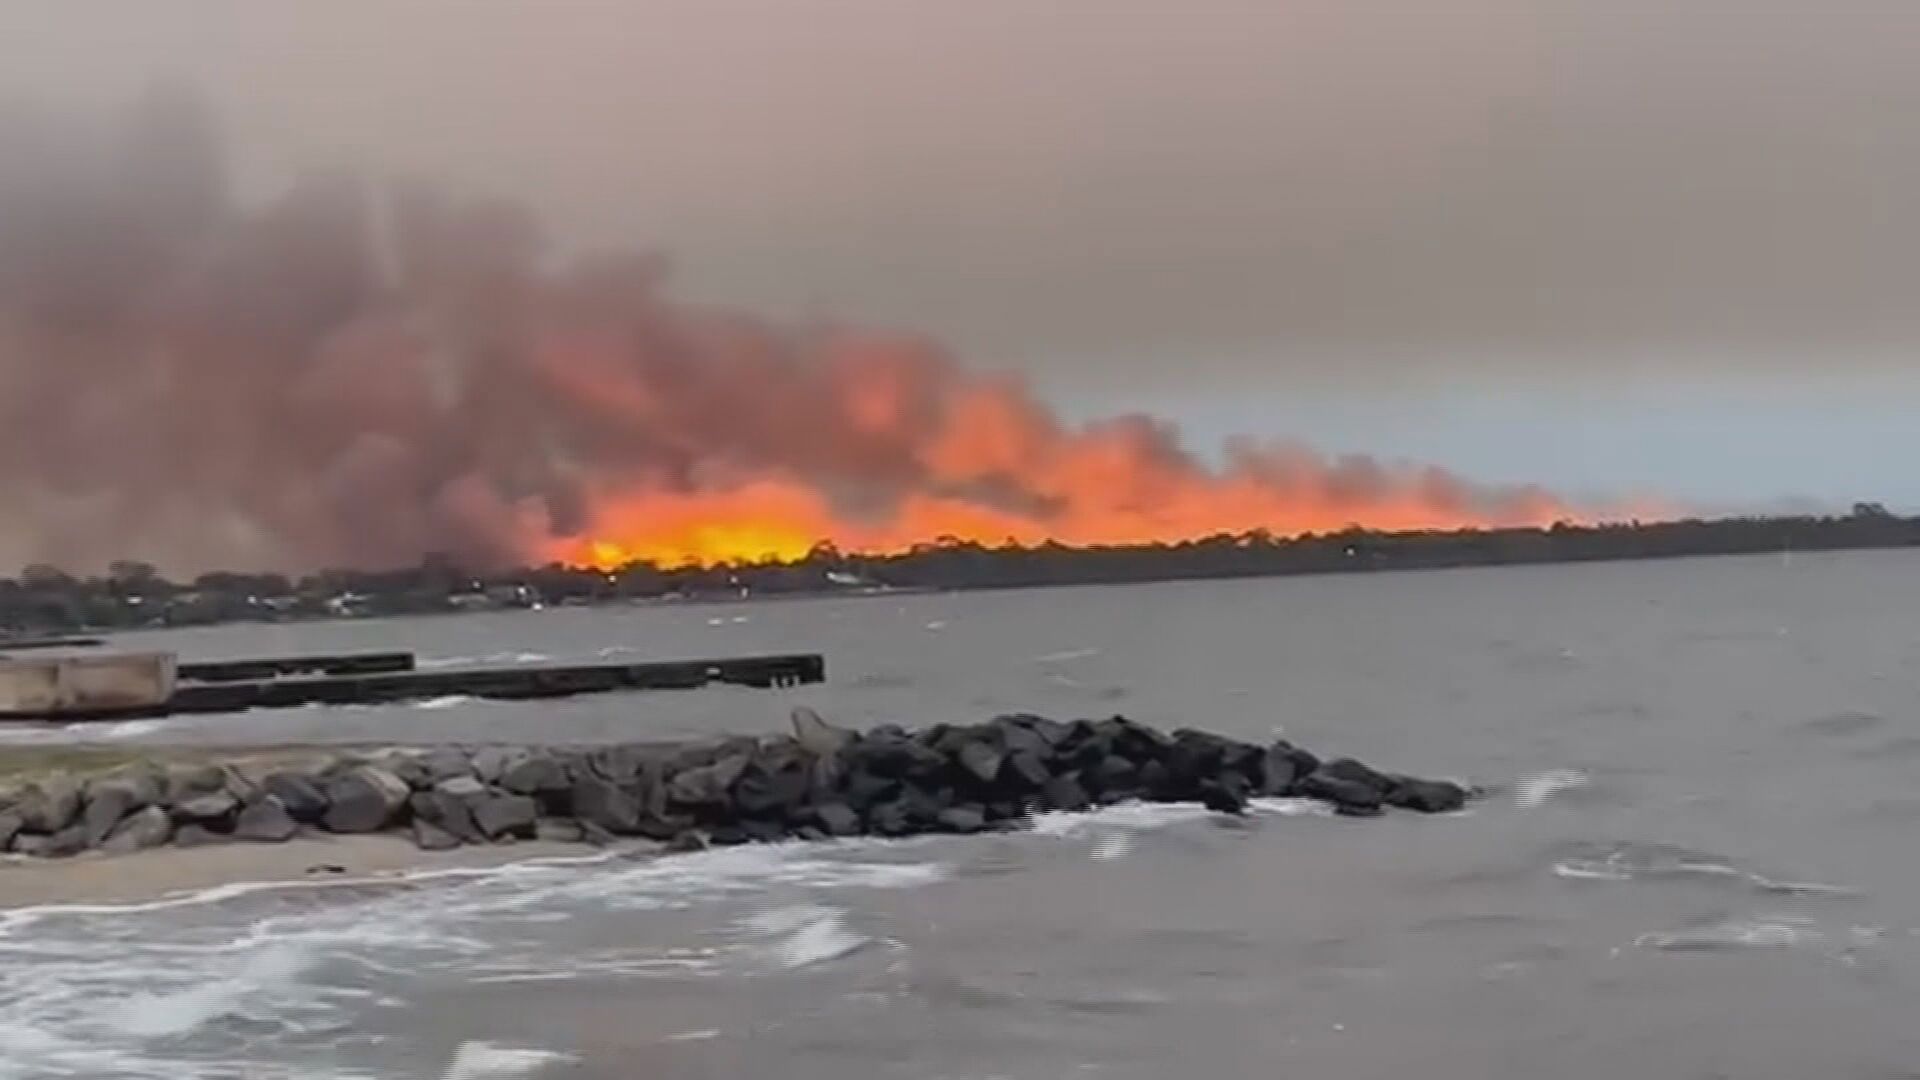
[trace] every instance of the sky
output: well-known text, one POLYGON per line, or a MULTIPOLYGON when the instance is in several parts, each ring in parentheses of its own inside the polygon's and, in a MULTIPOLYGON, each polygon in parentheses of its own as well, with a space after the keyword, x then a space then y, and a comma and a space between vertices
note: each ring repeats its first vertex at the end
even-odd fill
POLYGON ((1920 388, 1920 64, 1920 6, 1879 0, 1629 0, 904 2, 900 0, 191 1, 113 6, 0 0, 0 97, 61 106, 111 106, 158 80, 187 80, 212 103, 239 158, 243 187, 267 195, 316 168, 405 177, 524 200, 564 248, 647 246, 666 254, 680 296, 800 319, 837 318, 933 335, 974 366, 1021 373, 1068 416, 1146 409, 1179 420, 1202 446, 1239 432, 1434 462, 1483 480, 1603 494, 1652 493, 1715 509, 1874 499, 1920 509, 1920 431, 1905 405, 1920 388))

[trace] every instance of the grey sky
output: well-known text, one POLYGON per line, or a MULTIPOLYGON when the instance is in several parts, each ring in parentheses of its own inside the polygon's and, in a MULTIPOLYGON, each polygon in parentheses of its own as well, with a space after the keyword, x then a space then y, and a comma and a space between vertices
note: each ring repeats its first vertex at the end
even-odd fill
POLYGON ((527 198, 564 243, 655 244, 673 257, 683 293, 794 314, 816 313, 928 331, 983 365, 1025 370, 1065 408, 1163 407, 1211 433, 1265 422, 1336 448, 1400 450, 1506 478, 1744 499, 1793 494, 1920 501, 1920 483, 1892 465, 1920 447, 1888 403, 1913 390, 1920 266, 1920 6, 1883 0, 1245 2, 968 2, 704 0, 685 2, 211 2, 106 5, 0 0, 0 90, 57 100, 117 101, 154 77, 188 76, 206 91, 228 123, 253 182, 268 187, 307 167, 342 163, 527 198))

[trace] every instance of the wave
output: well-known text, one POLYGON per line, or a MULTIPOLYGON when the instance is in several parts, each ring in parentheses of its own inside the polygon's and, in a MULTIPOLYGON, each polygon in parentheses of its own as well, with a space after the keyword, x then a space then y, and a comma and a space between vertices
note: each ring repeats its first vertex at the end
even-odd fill
POLYGON ((1624 843, 1611 845, 1580 845, 1577 853, 1554 862, 1552 870, 1557 877, 1575 880, 1617 882, 1690 880, 1705 883, 1725 883, 1766 895, 1802 898, 1855 899, 1861 895, 1857 890, 1832 884, 1775 879, 1743 867, 1721 856, 1667 845, 1624 843))
POLYGON ((460 656, 419 658, 416 662, 417 667, 427 669, 509 665, 528 665, 548 662, 554 659, 551 655, 539 652, 523 651, 503 651, 479 656, 460 656))
POLYGON ((1591 775, 1583 771, 1574 769, 1552 769, 1517 780, 1513 786, 1513 795, 1516 805, 1522 808, 1535 808, 1544 804, 1548 799, 1562 792, 1586 786, 1591 783, 1591 775))
POLYGON ((470 1041, 460 1046, 443 1076, 443 1080, 499 1080, 530 1075, 551 1064, 571 1062, 577 1060, 570 1055, 547 1050, 507 1047, 483 1041, 470 1041))

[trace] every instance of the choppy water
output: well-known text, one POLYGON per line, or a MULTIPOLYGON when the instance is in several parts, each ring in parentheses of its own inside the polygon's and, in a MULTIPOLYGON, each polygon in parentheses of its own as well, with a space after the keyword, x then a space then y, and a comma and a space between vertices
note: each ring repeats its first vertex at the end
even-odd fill
POLYGON ((1910 855, 1920 807, 1920 556, 1876 553, 719 606, 200 631, 158 636, 189 655, 407 645, 445 662, 817 649, 829 653, 830 685, 782 693, 722 690, 523 705, 446 701, 402 708, 315 710, 125 725, 102 733, 117 740, 617 738, 776 728, 800 701, 852 723, 961 721, 1008 709, 1192 723, 1255 737, 1281 731, 1318 751, 1497 785, 1497 795, 1463 815, 1347 821, 1281 801, 1238 823, 1189 807, 1127 807, 1046 820, 1030 835, 734 849, 655 861, 598 856, 389 883, 230 889, 155 905, 0 913, 0 1077, 709 1077, 1118 1078, 1420 1075, 1444 1080, 1520 1077, 1907 1077, 1919 1075, 1920 873, 1910 855))

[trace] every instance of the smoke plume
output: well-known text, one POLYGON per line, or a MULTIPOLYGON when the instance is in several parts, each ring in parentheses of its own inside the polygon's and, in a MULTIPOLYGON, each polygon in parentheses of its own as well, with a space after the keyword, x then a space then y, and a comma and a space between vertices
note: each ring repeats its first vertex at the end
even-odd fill
POLYGON ((1220 466, 1199 460, 1168 425, 1138 415, 1078 426, 1063 422, 1015 381, 971 373, 929 342, 835 327, 779 325, 671 300, 659 261, 644 254, 551 258, 530 215, 514 206, 454 199, 421 186, 376 190, 349 177, 312 177, 259 206, 232 196, 217 127, 191 95, 157 93, 114 121, 85 126, 17 106, 0 111, 0 565, 45 561, 88 570, 115 558, 144 558, 171 570, 396 565, 436 550, 487 563, 557 559, 599 563, 797 556, 819 541, 870 551, 944 539, 1085 544, 1174 540, 1223 532, 1540 523, 1570 512, 1542 490, 1481 488, 1435 468, 1388 467, 1365 458, 1324 459, 1289 443, 1234 442, 1220 466))

